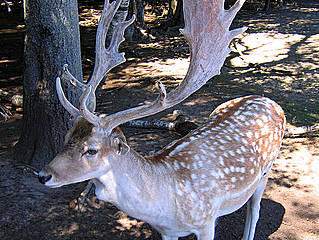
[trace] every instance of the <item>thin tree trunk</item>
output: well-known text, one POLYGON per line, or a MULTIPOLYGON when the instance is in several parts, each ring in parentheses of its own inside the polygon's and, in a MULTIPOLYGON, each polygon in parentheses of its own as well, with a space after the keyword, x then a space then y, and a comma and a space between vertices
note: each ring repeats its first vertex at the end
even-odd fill
MULTIPOLYGON (((65 63, 69 64, 70 71, 79 79, 82 79, 81 61, 79 28, 78 21, 78 8, 76 0, 66 0, 62 1, 54 0, 50 1, 42 0, 24 0, 26 29, 25 48, 24 98, 24 102, 23 106, 24 110, 22 133, 19 142, 16 147, 15 151, 17 159, 22 160, 24 163, 39 167, 50 161, 59 150, 63 142, 64 137, 67 130, 70 125, 70 117, 60 104, 57 98, 55 86, 55 80, 65 63)), ((78 98, 79 91, 70 91, 66 88, 66 93, 71 101, 78 98)))
POLYGON ((146 6, 145 0, 136 0, 136 21, 140 28, 145 29, 147 29, 147 27, 144 20, 144 12, 145 4, 146 6))
POLYGON ((181 0, 170 0, 170 8, 168 18, 166 21, 162 22, 161 26, 160 27, 165 30, 166 30, 171 27, 180 27, 184 26, 183 4, 183 1, 181 0))

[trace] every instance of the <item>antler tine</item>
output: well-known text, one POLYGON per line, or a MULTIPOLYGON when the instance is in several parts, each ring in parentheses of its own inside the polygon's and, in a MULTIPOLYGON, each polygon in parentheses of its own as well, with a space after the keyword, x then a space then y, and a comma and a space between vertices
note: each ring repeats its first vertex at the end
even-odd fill
POLYGON ((87 88, 86 84, 84 84, 78 80, 70 73, 68 68, 68 64, 64 64, 63 68, 63 72, 62 72, 61 76, 64 76, 64 79, 69 81, 72 85, 77 87, 83 90, 87 88))
POLYGON ((238 12, 242 6, 244 4, 245 0, 237 0, 236 3, 230 8, 231 9, 225 10, 225 23, 227 24, 228 30, 233 20, 238 12))
MULTIPOLYGON (((88 85, 83 83, 78 80, 69 72, 68 68, 68 64, 64 64, 63 69, 61 76, 56 79, 60 82, 59 83, 57 82, 57 90, 59 97, 60 100, 62 104, 70 114, 74 117, 75 117, 74 113, 80 114, 80 111, 68 101, 64 94, 63 90, 61 86, 61 81, 60 77, 64 80, 71 83, 74 86, 79 88, 84 92, 88 87, 88 85), (63 92, 63 97, 62 95, 63 92)), ((86 102, 87 106, 90 111, 94 111, 96 107, 96 101, 95 92, 91 92, 90 97, 90 101, 86 102)))
POLYGON ((80 115, 80 111, 69 102, 65 95, 61 85, 61 81, 60 77, 57 77, 56 80, 56 87, 59 100, 63 107, 75 118, 80 115))
POLYGON ((92 93, 93 86, 89 85, 88 86, 83 93, 80 99, 80 107, 79 111, 80 111, 82 116, 88 121, 94 125, 99 126, 101 126, 101 118, 97 116, 89 110, 86 103, 89 97, 92 93))
POLYGON ((126 61, 124 54, 118 52, 119 45, 125 40, 124 36, 124 32, 127 27, 136 19, 134 14, 131 19, 117 24, 115 29, 108 49, 106 49, 105 44, 106 37, 107 31, 112 20, 115 14, 121 3, 121 0, 117 0, 116 2, 109 3, 108 0, 105 0, 103 12, 102 13, 97 31, 96 40, 96 49, 95 64, 92 76, 90 80, 89 79, 89 84, 93 87, 93 91, 95 91, 100 82, 103 78, 111 69, 120 64, 126 61))
POLYGON ((200 1, 184 0, 184 10, 185 28, 181 31, 184 35, 190 46, 191 52, 191 58, 188 71, 182 83, 175 89, 166 95, 162 87, 160 96, 152 103, 119 112, 108 116, 103 119, 104 128, 109 132, 115 127, 125 122, 157 113, 175 105, 181 102, 201 87, 210 79, 214 76, 220 73, 220 70, 227 56, 230 51, 229 46, 230 41, 238 34, 243 32, 246 28, 236 29, 229 32, 229 27, 234 17, 244 2, 244 0, 238 0, 232 8, 228 10, 224 10, 224 0, 204 0, 200 1))

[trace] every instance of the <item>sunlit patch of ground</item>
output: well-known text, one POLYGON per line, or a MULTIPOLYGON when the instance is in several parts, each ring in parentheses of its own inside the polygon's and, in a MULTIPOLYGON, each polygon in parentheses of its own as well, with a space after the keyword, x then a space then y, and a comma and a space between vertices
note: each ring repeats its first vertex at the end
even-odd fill
POLYGON ((318 230, 319 222, 319 186, 318 188, 319 178, 318 172, 319 166, 319 138, 291 138, 285 139, 280 156, 275 162, 265 194, 265 197, 281 203, 284 207, 286 211, 280 229, 271 235, 271 239, 298 239, 307 240, 318 239, 319 229, 318 230), (294 225, 294 219, 298 219, 298 224, 294 225))
POLYGON ((157 60, 149 62, 144 62, 134 63, 130 66, 133 68, 125 69, 121 70, 123 71, 116 73, 119 74, 123 74, 126 78, 126 80, 129 76, 136 75, 132 77, 135 78, 139 76, 148 77, 161 77, 168 76, 172 77, 176 79, 183 79, 186 73, 189 63, 189 59, 177 58, 178 59, 172 58, 174 59, 157 60))
POLYGON ((246 66, 251 63, 252 64, 262 64, 270 62, 277 61, 287 58, 290 51, 290 47, 298 42, 303 39, 303 35, 291 34, 269 33, 255 33, 245 34, 241 39, 241 45, 238 47, 242 54, 240 57, 236 57, 230 60, 234 67, 239 67, 246 66))

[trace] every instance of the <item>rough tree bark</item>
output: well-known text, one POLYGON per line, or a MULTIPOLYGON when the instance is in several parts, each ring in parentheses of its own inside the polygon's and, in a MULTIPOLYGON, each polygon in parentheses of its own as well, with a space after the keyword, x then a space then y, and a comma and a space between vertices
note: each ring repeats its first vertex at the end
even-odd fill
POLYGON ((147 29, 147 27, 144 20, 144 12, 145 4, 146 6, 145 0, 137 0, 135 1, 136 3, 136 21, 142 29, 147 29))
POLYGON ((180 27, 184 26, 183 4, 183 1, 181 0, 169 0, 169 12, 167 18, 168 19, 161 23, 160 28, 166 30, 171 27, 180 27))
POLYGON ((171 19, 173 26, 180 26, 184 25, 184 21, 183 8, 183 1, 181 0, 171 0, 171 6, 175 1, 175 7, 172 19, 171 19))
MULTIPOLYGON (((24 4, 25 10, 26 35, 25 42, 25 62, 24 85, 24 111, 22 133, 19 142, 16 147, 15 152, 16 158, 24 163, 39 167, 50 161, 56 154, 62 145, 65 133, 70 125, 70 117, 60 104, 57 98, 55 84, 55 80, 65 63, 69 64, 71 72, 79 79, 82 79, 79 26, 78 23, 78 8, 76 0, 53 1, 39 0, 25 0, 24 4)), ((67 86, 65 91, 71 101, 78 98, 79 92, 75 91, 68 91, 67 86)))

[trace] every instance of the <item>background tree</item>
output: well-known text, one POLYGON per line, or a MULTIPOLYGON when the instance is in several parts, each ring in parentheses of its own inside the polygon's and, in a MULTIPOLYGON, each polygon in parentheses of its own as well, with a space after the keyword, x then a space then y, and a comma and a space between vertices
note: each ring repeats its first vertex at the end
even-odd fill
MULTIPOLYGON (((70 118, 59 102, 57 98, 55 86, 55 79, 65 63, 68 63, 72 72, 78 79, 82 79, 79 26, 78 21, 78 8, 76 0, 53 1, 39 0, 25 0, 25 7, 24 11, 25 15, 26 32, 25 41, 25 58, 23 119, 22 132, 19 142, 16 148, 16 157, 26 163, 37 167, 42 166, 51 159, 58 151, 62 144, 67 129, 70 125, 70 118)), ((78 98, 78 91, 71 92, 66 88, 65 92, 70 100, 78 98)))

